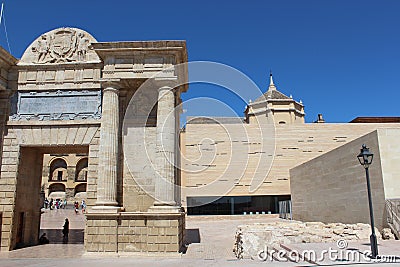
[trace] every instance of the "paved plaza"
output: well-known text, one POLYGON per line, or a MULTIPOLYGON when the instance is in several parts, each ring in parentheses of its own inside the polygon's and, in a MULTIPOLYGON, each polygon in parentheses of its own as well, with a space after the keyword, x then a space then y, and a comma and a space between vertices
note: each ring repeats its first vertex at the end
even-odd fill
MULTIPOLYGON (((134 265, 149 266, 175 266, 179 264, 186 266, 235 266, 262 265, 269 264, 283 266, 305 266, 316 265, 302 260, 298 262, 278 262, 274 260, 246 259, 240 260, 236 259, 232 251, 236 227, 242 224, 278 221, 281 220, 274 215, 221 216, 188 216, 186 226, 187 234, 186 243, 189 244, 186 252, 177 258, 125 257, 119 257, 91 258, 84 255, 83 244, 83 232, 85 217, 81 212, 76 214, 72 208, 54 210, 45 210, 42 215, 41 226, 41 233, 45 232, 49 236, 50 244, 25 248, 12 251, 0 253, 0 266, 4 267, 13 266, 72 266, 76 264, 87 266, 130 266, 134 265), (68 244, 63 244, 61 230, 66 217, 70 222, 70 235, 68 244)), ((336 245, 328 243, 311 243, 307 244, 295 244, 288 246, 288 249, 299 251, 306 250, 314 250, 318 253, 336 245)), ((387 255, 400 255, 399 241, 380 241, 380 253, 387 255)), ((327 266, 361 264, 354 262, 348 262, 340 260, 333 262, 326 259, 318 263, 318 265, 327 266)), ((366 242, 350 243, 349 247, 358 249, 361 251, 368 250, 369 246, 366 242)), ((375 264, 361 261, 369 266, 394 266, 400 264, 400 260, 396 264, 375 264)))

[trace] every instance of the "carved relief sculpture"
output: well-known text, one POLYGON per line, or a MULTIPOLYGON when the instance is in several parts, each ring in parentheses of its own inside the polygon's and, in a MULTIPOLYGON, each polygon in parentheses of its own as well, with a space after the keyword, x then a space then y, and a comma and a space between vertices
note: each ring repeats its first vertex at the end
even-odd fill
POLYGON ((85 37, 83 33, 79 33, 78 35, 79 39, 78 43, 77 52, 78 60, 81 61, 85 61, 86 59, 86 54, 89 48, 89 39, 85 37))
POLYGON ((45 58, 50 48, 47 40, 47 36, 42 34, 41 39, 38 40, 38 47, 36 48, 38 53, 38 62, 44 61, 45 58))
POLYGON ((32 47, 32 51, 36 54, 37 58, 36 63, 60 63, 82 61, 86 61, 86 55, 88 51, 90 42, 83 32, 76 33, 76 30, 69 28, 63 28, 59 30, 54 32, 49 35, 42 35, 40 39, 37 41, 36 45, 32 47))

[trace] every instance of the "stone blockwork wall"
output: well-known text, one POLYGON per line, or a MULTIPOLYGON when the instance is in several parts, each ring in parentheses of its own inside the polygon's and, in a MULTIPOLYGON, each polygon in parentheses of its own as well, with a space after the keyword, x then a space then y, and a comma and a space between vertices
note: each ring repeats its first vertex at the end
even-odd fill
POLYGON ((1 246, 0 251, 5 251, 9 250, 12 237, 12 233, 14 210, 14 204, 16 193, 16 187, 17 165, 19 154, 20 147, 10 144, 14 142, 12 140, 7 141, 8 145, 3 145, 3 153, 1 170, 0 187, 0 212, 2 213, 1 238, 1 246))
POLYGON ((375 222, 376 228, 381 229, 387 226, 385 214, 385 188, 383 183, 382 174, 384 171, 381 167, 381 163, 380 150, 378 138, 380 129, 357 139, 290 170, 291 181, 293 219, 297 220, 306 221, 320 221, 326 223, 336 222, 347 223, 370 223, 367 193, 367 188, 364 168, 360 165, 356 157, 359 153, 363 142, 369 147, 374 156, 373 162, 370 167, 370 176, 372 197, 374 210, 375 222))
MULTIPOLYGON (((182 134, 181 143, 183 154, 188 164, 192 164, 202 155, 212 152, 211 160, 203 166, 201 171, 193 172, 183 172, 183 182, 187 188, 183 193, 185 200, 185 196, 196 196, 196 189, 219 179, 229 166, 232 154, 239 145, 239 149, 247 155, 241 163, 229 167, 236 170, 235 177, 237 181, 227 195, 287 195, 291 194, 289 169, 310 160, 351 141, 380 128, 400 128, 400 124, 347 123, 341 124, 307 124, 275 125, 275 134, 276 146, 272 166, 269 173, 256 191, 250 192, 250 183, 260 159, 257 153, 267 153, 262 155, 272 156, 272 151, 266 151, 261 146, 260 134, 258 134, 260 128, 250 124, 223 125, 207 124, 193 124, 187 123, 186 131, 182 134), (235 140, 236 128, 240 130, 244 128, 248 135, 235 140), (233 135, 225 130, 233 130, 233 135)), ((257 171, 264 173, 268 172, 262 163, 257 171)))
POLYGON ((85 232, 85 250, 89 253, 102 253, 106 252, 124 254, 141 254, 154 253, 161 254, 176 253, 181 251, 183 243, 185 226, 183 213, 171 214, 131 213, 126 212, 117 214, 87 214, 87 222, 85 232))

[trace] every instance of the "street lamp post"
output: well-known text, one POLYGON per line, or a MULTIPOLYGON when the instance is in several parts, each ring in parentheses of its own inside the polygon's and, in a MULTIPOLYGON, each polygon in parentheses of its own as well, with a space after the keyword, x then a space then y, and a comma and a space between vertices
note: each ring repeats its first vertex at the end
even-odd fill
POLYGON ((377 239, 375 233, 373 210, 371 191, 369 175, 369 165, 372 163, 373 155, 366 146, 367 145, 363 144, 361 150, 360 154, 357 157, 360 163, 365 169, 366 173, 367 189, 368 193, 369 209, 370 214, 371 228, 372 232, 370 236, 371 252, 371 257, 375 259, 378 255, 378 250, 377 239))

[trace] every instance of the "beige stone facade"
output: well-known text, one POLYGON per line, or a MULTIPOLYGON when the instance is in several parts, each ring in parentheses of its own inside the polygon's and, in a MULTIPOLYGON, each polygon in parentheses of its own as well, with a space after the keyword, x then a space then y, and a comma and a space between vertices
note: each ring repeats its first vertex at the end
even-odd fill
POLYGON ((43 163, 42 176, 41 189, 44 194, 44 197, 50 199, 59 199, 63 200, 65 199, 70 202, 73 201, 80 201, 87 198, 86 194, 88 167, 88 154, 45 154, 43 157, 43 163))
POLYGON ((74 28, 59 28, 41 35, 29 46, 20 60, 15 59, 4 50, 0 51, 1 80, 0 87, 2 102, 0 131, 2 138, 0 189, 0 235, 2 251, 38 243, 38 232, 40 221, 40 196, 42 179, 48 179, 50 189, 54 177, 65 180, 66 188, 72 188, 74 183, 86 180, 86 194, 88 207, 84 242, 87 253, 178 253, 183 245, 184 214, 180 208, 178 188, 170 185, 178 182, 179 175, 173 162, 163 160, 165 146, 169 158, 180 159, 176 154, 178 143, 179 110, 174 108, 180 104, 180 94, 186 91, 187 68, 179 65, 187 61, 186 45, 184 41, 164 41, 99 43, 87 32, 74 28), (133 144, 135 149, 145 147, 155 165, 142 165, 143 153, 139 155, 123 144, 133 144), (163 181, 168 181, 168 191, 163 186, 163 181), (141 135, 129 135, 138 130, 141 135), (175 113, 173 117, 169 116, 172 108, 175 113), (142 167, 136 169, 130 165, 142 167))
POLYGON ((233 168, 232 172, 236 174, 237 182, 226 193, 233 196, 247 195, 251 194, 258 195, 290 194, 290 169, 309 160, 332 150, 377 129, 384 129, 388 127, 400 128, 399 124, 351 124, 347 123, 339 124, 315 124, 275 125, 275 152, 270 169, 261 163, 268 162, 256 154, 274 155, 273 153, 264 148, 259 135, 260 130, 258 126, 254 127, 250 124, 239 124, 229 125, 230 130, 236 132, 247 131, 241 138, 234 139, 224 131, 228 128, 217 124, 194 124, 188 123, 182 139, 184 143, 184 154, 187 159, 186 164, 205 165, 201 171, 195 172, 183 171, 183 181, 191 195, 207 195, 213 191, 191 189, 216 181, 225 175, 230 176, 224 173, 229 167, 233 168), (250 192, 250 185, 256 171, 262 173, 264 179, 261 185, 254 191, 250 192), (238 150, 249 155, 238 159, 238 164, 232 167, 229 160, 238 150), (211 162, 204 158, 204 163, 196 160, 201 152, 208 152, 211 147, 213 155, 211 162), (207 145, 203 142, 208 138, 214 141, 207 145))
MULTIPOLYGON (((270 85, 266 93, 258 100, 247 106, 244 119, 234 118, 219 118, 215 117, 205 118, 189 118, 184 130, 181 134, 181 145, 184 157, 182 164, 182 179, 184 186, 182 197, 182 204, 187 207, 194 205, 201 205, 201 200, 212 202, 223 195, 228 202, 231 197, 263 197, 262 201, 278 201, 280 196, 289 196, 293 193, 291 188, 298 182, 291 182, 290 169, 307 162, 330 151, 349 143, 358 138, 374 131, 389 128, 400 129, 400 123, 323 123, 322 115, 316 123, 304 123, 304 108, 300 103, 278 91, 271 78, 270 85), (282 100, 289 105, 284 109, 279 109, 276 105, 280 105, 282 100), (279 123, 285 117, 285 123, 279 123), (291 110, 290 105, 297 107, 291 110), (254 106, 259 107, 256 113, 254 106), (273 110, 279 110, 279 114, 273 110)), ((384 178, 393 183, 397 183, 399 179, 388 173, 384 178)), ((382 161, 382 165, 393 165, 397 156, 382 161)), ((391 144, 396 142, 393 136, 390 142, 384 144, 387 152, 391 144)), ((391 195, 397 194, 398 190, 394 188, 385 190, 391 195)), ((354 161, 357 152, 353 152, 354 161)), ((260 213, 266 209, 258 209, 260 213)), ((305 211, 301 210, 299 215, 305 211)), ((308 168, 303 169, 307 172, 308 168)))

